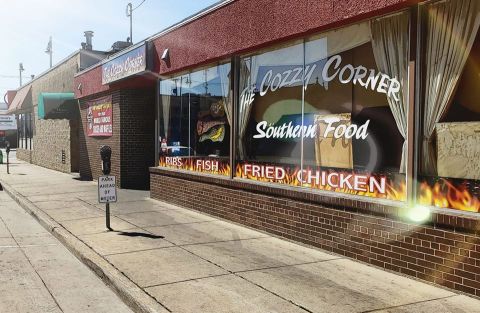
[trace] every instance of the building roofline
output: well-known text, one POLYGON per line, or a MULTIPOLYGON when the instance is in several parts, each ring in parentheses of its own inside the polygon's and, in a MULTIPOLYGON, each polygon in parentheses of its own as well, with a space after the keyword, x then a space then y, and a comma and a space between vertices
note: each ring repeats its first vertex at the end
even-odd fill
POLYGON ((79 72, 74 75, 76 77, 81 75, 102 65, 110 59, 114 58, 130 51, 145 43, 150 42, 162 36, 196 20, 214 11, 231 3, 236 0, 221 0, 201 10, 162 30, 151 36, 136 43, 129 47, 109 56, 106 58, 79 72))
POLYGON ((44 71, 37 75, 34 76, 36 77, 32 80, 16 89, 14 90, 17 91, 17 92, 31 84, 36 81, 36 80, 41 78, 50 72, 54 70, 74 57, 79 54, 80 54, 81 50, 81 49, 75 51, 66 57, 50 68, 44 71))
POLYGON ((205 8, 198 12, 193 14, 174 24, 149 37, 144 41, 152 41, 174 30, 192 22, 214 11, 231 3, 236 0, 221 0, 205 8))

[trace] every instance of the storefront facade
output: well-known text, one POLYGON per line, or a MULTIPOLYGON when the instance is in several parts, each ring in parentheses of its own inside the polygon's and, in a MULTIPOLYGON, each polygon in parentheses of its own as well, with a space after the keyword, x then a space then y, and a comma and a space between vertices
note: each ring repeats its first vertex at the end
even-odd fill
POLYGON ((79 162, 79 117, 78 102, 74 97, 74 74, 81 69, 89 66, 106 57, 106 52, 81 49, 75 52, 48 70, 19 88, 10 102, 8 112, 16 114, 18 130, 18 146, 16 154, 17 158, 40 166, 67 173, 78 172, 79 162))
POLYGON ((80 116, 80 138, 79 153, 80 157, 79 168, 80 176, 85 179, 97 179, 102 173, 99 150, 102 146, 107 145, 112 148, 112 162, 111 173, 116 176, 118 187, 133 189, 149 189, 149 167, 155 166, 155 85, 158 78, 150 73, 151 66, 147 60, 151 52, 148 43, 142 42, 118 53, 111 55, 100 63, 77 74, 75 78, 76 89, 76 96, 79 100, 80 116))
MULTIPOLYGON (((218 216, 289 239, 320 247, 336 253, 480 296, 480 163, 480 107, 476 101, 479 92, 480 4, 476 0, 360 2, 356 1, 329 2, 288 1, 284 2, 239 0, 223 2, 147 40, 154 50, 151 72, 157 74, 154 143, 157 166, 149 168, 151 197, 218 216)), ((89 84, 88 97, 99 96, 99 79, 87 73, 77 76, 77 82, 89 84)), ((136 76, 123 83, 135 84, 146 77, 136 76)))

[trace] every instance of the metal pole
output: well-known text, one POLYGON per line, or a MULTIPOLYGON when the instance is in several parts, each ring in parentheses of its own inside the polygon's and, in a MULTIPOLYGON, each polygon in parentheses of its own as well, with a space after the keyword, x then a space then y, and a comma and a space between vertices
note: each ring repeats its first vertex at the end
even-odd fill
POLYGON ((133 40, 132 35, 133 37, 132 30, 132 23, 133 7, 132 3, 128 3, 127 6, 127 17, 131 18, 130 19, 130 42, 133 43, 133 40))
POLYGON ((53 45, 52 36, 50 36, 49 41, 47 52, 49 55, 50 64, 50 68, 52 68, 52 63, 53 49, 53 45))
POLYGON ((24 71, 23 64, 24 63, 19 63, 19 74, 20 84, 20 88, 22 85, 22 72, 24 71))
POLYGON ((9 172, 9 153, 7 153, 7 174, 11 174, 9 172))
POLYGON ((133 40, 132 25, 132 21, 133 23, 132 19, 133 13, 131 5, 130 6, 130 41, 133 45, 133 40))
POLYGON ((106 228, 111 231, 113 229, 110 226, 110 205, 107 201, 106 206, 106 228))

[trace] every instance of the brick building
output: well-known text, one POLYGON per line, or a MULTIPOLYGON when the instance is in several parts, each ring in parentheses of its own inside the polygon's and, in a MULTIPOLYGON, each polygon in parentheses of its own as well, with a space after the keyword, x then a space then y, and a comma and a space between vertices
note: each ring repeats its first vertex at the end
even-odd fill
POLYGON ((37 165, 67 173, 78 172, 79 162, 79 115, 78 102, 74 97, 74 74, 106 57, 108 53, 86 49, 82 49, 75 52, 45 72, 39 75, 10 95, 8 113, 16 113, 18 125, 17 158, 37 165))
POLYGON ((407 0, 360 1, 306 1, 238 0, 221 2, 77 74, 75 95, 80 101, 82 128, 80 174, 94 179, 101 174, 98 150, 104 143, 113 146, 112 173, 118 176, 123 188, 150 188, 152 197, 218 216, 286 238, 315 246, 387 269, 480 296, 480 109, 476 100, 480 95, 478 68, 480 63, 480 3, 475 0, 413 1, 407 0))

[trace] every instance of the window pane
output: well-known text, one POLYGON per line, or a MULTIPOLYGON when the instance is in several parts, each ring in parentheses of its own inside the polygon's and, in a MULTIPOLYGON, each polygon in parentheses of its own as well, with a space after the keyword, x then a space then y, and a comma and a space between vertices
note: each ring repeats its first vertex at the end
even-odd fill
POLYGON ((480 212, 480 104, 480 37, 475 17, 480 13, 480 2, 467 0, 447 1, 425 4, 423 13, 425 22, 423 32, 422 47, 424 58, 422 63, 423 79, 422 83, 423 89, 422 114, 421 118, 423 139, 420 149, 420 171, 417 197, 420 204, 476 212, 480 212))
MULTIPOLYGON (((305 51, 306 61, 307 85, 305 90, 304 121, 306 125, 312 125, 316 131, 315 136, 307 136, 304 140, 304 160, 303 185, 314 188, 394 200, 405 200, 405 175, 400 172, 404 139, 399 131, 387 97, 390 87, 394 87, 395 75, 390 75, 379 70, 370 38, 370 25, 366 23, 341 29, 307 41, 305 51)), ((389 96, 394 97, 393 91, 389 96)))
POLYGON ((231 115, 230 84, 230 63, 199 70, 167 80, 160 81, 160 152, 160 166, 203 172, 213 174, 230 175, 229 157, 230 147, 230 124, 229 119, 231 115))
POLYGON ((302 142, 301 129, 302 125, 303 43, 240 59, 240 94, 238 124, 238 147, 236 176, 261 181, 288 184, 293 183, 296 174, 301 168, 301 148, 302 142))

